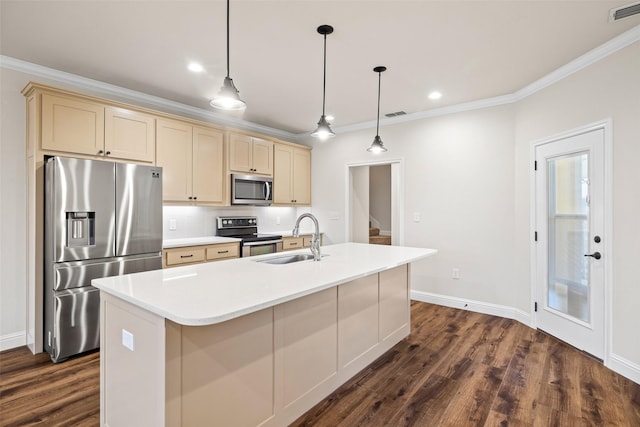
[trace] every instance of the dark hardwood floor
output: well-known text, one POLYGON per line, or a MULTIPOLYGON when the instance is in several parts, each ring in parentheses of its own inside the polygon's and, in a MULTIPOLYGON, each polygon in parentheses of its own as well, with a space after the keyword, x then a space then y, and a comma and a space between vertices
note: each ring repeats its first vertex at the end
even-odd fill
MULTIPOLYGON (((640 386, 610 371, 597 361, 556 339, 511 320, 414 301, 412 305, 412 334, 295 422, 294 426, 601 426, 619 426, 640 427, 640 386)), ((32 356, 25 347, 0 353, 0 426, 42 425, 95 426, 99 424, 99 353, 92 353, 54 366, 46 355, 32 356)))

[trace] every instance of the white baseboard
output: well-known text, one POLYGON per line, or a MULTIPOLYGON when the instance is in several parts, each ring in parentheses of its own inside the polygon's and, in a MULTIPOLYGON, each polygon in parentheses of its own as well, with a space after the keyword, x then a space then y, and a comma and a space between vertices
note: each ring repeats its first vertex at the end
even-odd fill
POLYGON ((26 345, 26 331, 17 332, 0 336, 0 351, 2 351, 22 346, 26 345))
POLYGON ((640 365, 632 362, 622 357, 612 353, 609 357, 608 363, 605 365, 610 369, 634 382, 637 384, 640 384, 640 365))
POLYGON ((471 300, 455 297, 447 296, 421 291, 411 290, 411 299, 419 301, 461 309, 468 310, 480 313, 513 319, 529 327, 532 327, 531 315, 519 309, 507 306, 471 300))

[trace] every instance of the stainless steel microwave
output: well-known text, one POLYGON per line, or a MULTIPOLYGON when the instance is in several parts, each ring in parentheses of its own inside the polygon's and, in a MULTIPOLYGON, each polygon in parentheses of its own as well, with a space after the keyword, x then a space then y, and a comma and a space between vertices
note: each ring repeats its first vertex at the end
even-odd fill
POLYGON ((259 176, 249 175, 231 174, 231 204, 236 205, 251 205, 266 206, 272 204, 273 186, 272 178, 259 176))

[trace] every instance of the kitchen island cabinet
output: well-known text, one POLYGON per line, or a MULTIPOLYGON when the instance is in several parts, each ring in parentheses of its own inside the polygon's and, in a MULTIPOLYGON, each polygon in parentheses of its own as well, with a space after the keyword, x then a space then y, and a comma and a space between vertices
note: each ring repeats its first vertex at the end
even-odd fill
POLYGON ((324 258, 320 262, 306 261, 282 265, 259 262, 284 255, 273 254, 102 279, 93 282, 101 291, 101 425, 115 427, 122 425, 153 426, 230 425, 286 426, 410 333, 409 301, 411 263, 435 254, 436 250, 346 243, 323 248, 324 258))

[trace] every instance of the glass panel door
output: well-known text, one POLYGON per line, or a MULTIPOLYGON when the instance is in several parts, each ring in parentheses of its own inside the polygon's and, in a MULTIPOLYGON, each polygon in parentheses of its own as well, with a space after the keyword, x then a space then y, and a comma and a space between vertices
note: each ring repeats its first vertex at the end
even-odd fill
POLYGON ((589 258, 585 257, 589 249, 589 152, 581 152, 564 156, 547 159, 548 207, 548 256, 547 307, 551 309, 584 322, 590 323, 590 308, 589 293, 590 279, 589 258))

